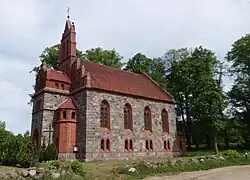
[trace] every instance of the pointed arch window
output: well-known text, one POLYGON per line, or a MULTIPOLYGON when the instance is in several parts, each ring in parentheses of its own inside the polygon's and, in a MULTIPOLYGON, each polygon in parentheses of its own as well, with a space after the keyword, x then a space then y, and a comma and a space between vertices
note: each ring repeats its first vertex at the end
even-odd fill
POLYGON ((103 100, 101 103, 101 107, 100 112, 101 110, 100 116, 100 120, 101 120, 100 124, 102 128, 106 128, 110 129, 110 107, 107 101, 103 100))
POLYGON ((103 150, 104 152, 105 148, 105 143, 103 138, 101 141, 101 150, 103 150))
POLYGON ((129 150, 129 146, 127 138, 125 141, 125 150, 128 151, 129 150))
POLYGON ((150 109, 147 105, 144 110, 144 124, 145 130, 152 131, 152 126, 151 111, 150 109))
POLYGON ((130 105, 131 104, 126 103, 128 104, 125 104, 124 109, 124 128, 126 129, 130 129, 132 132, 133 128, 132 113, 132 109, 130 105))
POLYGON ((162 115, 162 126, 163 132, 168 133, 169 133, 169 124, 168 117, 168 113, 165 108, 164 110, 163 108, 162 112, 161 117, 162 115))

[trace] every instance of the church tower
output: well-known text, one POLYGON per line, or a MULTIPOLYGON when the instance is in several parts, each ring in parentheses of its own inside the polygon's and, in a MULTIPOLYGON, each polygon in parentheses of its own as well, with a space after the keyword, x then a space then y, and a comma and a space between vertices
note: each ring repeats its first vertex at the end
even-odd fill
POLYGON ((62 35, 60 51, 59 68, 59 70, 65 72, 69 78, 70 80, 71 78, 71 70, 73 62, 76 60, 76 34, 74 22, 71 22, 69 19, 69 15, 68 18, 66 21, 65 27, 64 31, 62 35))

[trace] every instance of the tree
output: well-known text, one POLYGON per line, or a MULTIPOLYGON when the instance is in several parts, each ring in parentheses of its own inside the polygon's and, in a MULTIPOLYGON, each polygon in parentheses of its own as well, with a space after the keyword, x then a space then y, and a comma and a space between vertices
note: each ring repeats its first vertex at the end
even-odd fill
POLYGON ((177 114, 183 122, 184 131, 186 134, 188 148, 190 149, 192 144, 191 140, 192 138, 197 147, 207 133, 214 141, 214 146, 216 153, 218 150, 216 140, 221 125, 222 119, 221 105, 224 105, 224 97, 222 92, 218 85, 215 75, 217 62, 215 55, 211 51, 200 46, 191 51, 186 48, 168 51, 164 56, 167 61, 168 67, 167 81, 169 91, 172 93, 177 104, 177 114), (202 131, 198 130, 202 129, 202 131))
POLYGON ((178 123, 183 125, 183 129, 180 131, 185 132, 186 136, 187 143, 188 149, 191 149, 191 144, 192 120, 190 112, 191 110, 191 103, 192 87, 194 83, 192 77, 192 63, 191 65, 188 59, 191 55, 191 50, 190 50, 186 48, 182 48, 180 49, 171 49, 164 54, 163 58, 166 62, 167 66, 167 72, 166 76, 167 80, 167 89, 174 97, 175 101, 177 105, 177 115, 182 121, 182 123, 178 123))
POLYGON ((227 61, 231 63, 230 72, 235 79, 234 84, 232 88, 228 93, 230 106, 232 107, 232 113, 235 119, 241 126, 243 137, 249 148, 250 146, 250 120, 249 122, 250 114, 250 48, 249 50, 250 44, 250 34, 246 34, 246 35, 242 37, 233 43, 230 51, 228 52, 226 57, 227 61), (245 128, 248 131, 244 131, 245 128))
POLYGON ((1 128, 5 129, 6 127, 6 123, 2 121, 0 121, 0 128, 1 128))
POLYGON ((163 88, 165 89, 166 87, 166 83, 165 74, 166 70, 165 61, 160 58, 152 58, 154 59, 149 58, 145 55, 140 53, 138 53, 135 55, 130 59, 129 59, 125 68, 125 70, 133 72, 140 74, 145 73, 147 74, 154 80, 163 88))
POLYGON ((109 66, 117 68, 120 68, 125 64, 120 61, 124 58, 119 54, 119 53, 114 50, 116 49, 109 50, 105 50, 99 47, 95 48, 88 50, 87 49, 83 56, 88 60, 94 62, 109 66))

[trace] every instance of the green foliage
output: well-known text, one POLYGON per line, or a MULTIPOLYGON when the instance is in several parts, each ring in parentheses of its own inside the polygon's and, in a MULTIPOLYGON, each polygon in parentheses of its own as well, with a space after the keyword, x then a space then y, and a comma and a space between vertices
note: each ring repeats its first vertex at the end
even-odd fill
POLYGON ((125 68, 125 70, 133 72, 140 74, 145 73, 148 75, 155 81, 163 88, 165 89, 166 87, 166 82, 165 75, 166 67, 165 62, 163 59, 159 58, 152 58, 154 59, 149 58, 145 55, 140 53, 138 53, 135 55, 130 59, 129 59, 125 68))
POLYGON ((6 127, 6 126, 5 122, 1 121, 0 122, 0 128, 1 128, 5 129, 6 127))
POLYGON ((53 160, 51 161, 50 161, 48 166, 49 166, 50 169, 54 169, 53 168, 59 169, 60 165, 60 164, 58 160, 53 160))
POLYGON ((116 53, 115 49, 109 50, 105 50, 99 47, 95 48, 93 48, 89 50, 86 50, 85 54, 84 52, 84 56, 87 60, 98 63, 108 66, 114 67, 116 68, 120 68, 125 64, 121 62, 121 61, 123 57, 117 52, 116 53))
POLYGON ((248 148, 250 147, 250 120, 249 122, 250 114, 250 103, 249 105, 250 99, 250 48, 249 50, 250 42, 250 34, 246 34, 246 35, 242 37, 233 43, 231 50, 227 54, 226 58, 232 65, 229 72, 231 72, 235 80, 234 84, 232 88, 228 93, 230 106, 230 114, 233 118, 237 125, 236 130, 241 133, 237 133, 238 136, 242 136, 248 148))
POLYGON ((17 154, 18 162, 21 166, 22 167, 27 167, 25 168, 32 166, 33 166, 38 162, 37 160, 37 156, 36 156, 34 148, 31 141, 26 141, 21 144, 20 150, 17 154))
POLYGON ((240 153, 235 150, 224 150, 226 151, 222 151, 218 153, 218 155, 222 155, 227 157, 230 158, 240 158, 241 157, 240 153))
POLYGON ((180 172, 194 171, 201 170, 205 170, 222 167, 236 165, 243 165, 250 164, 250 160, 242 157, 238 157, 233 159, 230 158, 222 160, 216 158, 212 158, 208 156, 203 159, 203 161, 200 161, 200 159, 193 160, 193 157, 191 160, 190 158, 186 159, 182 159, 175 162, 156 163, 156 162, 152 163, 142 162, 134 164, 130 166, 125 166, 116 168, 115 173, 120 174, 125 174, 129 176, 128 180, 129 179, 143 179, 147 176, 151 175, 164 173, 164 174, 180 172), (134 172, 128 172, 131 167, 136 169, 136 171, 134 172))
POLYGON ((48 146, 42 145, 39 150, 38 152, 39 154, 39 162, 44 162, 52 160, 56 160, 57 158, 57 151, 56 147, 54 143, 49 144, 48 146))
POLYGON ((84 169, 83 168, 83 167, 81 163, 77 161, 74 161, 70 163, 70 166, 72 170, 74 173, 83 177, 87 174, 86 173, 84 169))
POLYGON ((23 167, 27 167, 33 165, 37 162, 37 157, 35 153, 34 149, 30 140, 22 136, 21 134, 15 135, 8 131, 0 128, 0 162, 4 165, 10 165, 14 166, 18 164, 23 167))

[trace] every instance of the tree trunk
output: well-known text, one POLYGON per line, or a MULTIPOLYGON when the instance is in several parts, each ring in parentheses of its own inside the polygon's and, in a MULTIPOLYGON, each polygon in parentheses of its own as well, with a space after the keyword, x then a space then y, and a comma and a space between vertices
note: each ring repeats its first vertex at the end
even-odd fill
POLYGON ((187 123, 186 121, 187 125, 187 147, 190 151, 191 147, 191 118, 189 112, 188 97, 189 96, 185 95, 185 103, 186 113, 187 123))
POLYGON ((218 146, 217 139, 214 135, 213 140, 214 149, 216 154, 220 151, 218 151, 218 146))

